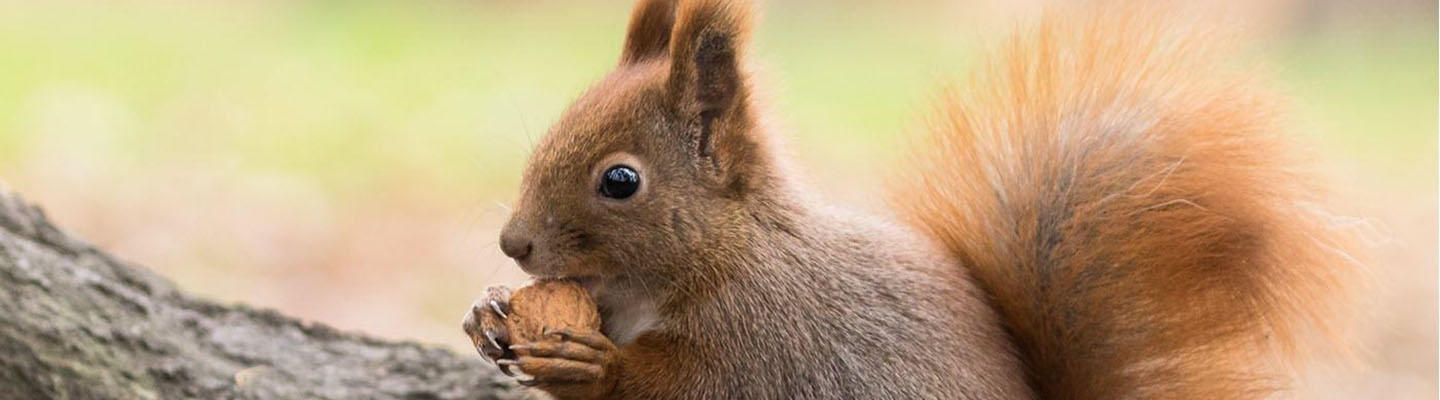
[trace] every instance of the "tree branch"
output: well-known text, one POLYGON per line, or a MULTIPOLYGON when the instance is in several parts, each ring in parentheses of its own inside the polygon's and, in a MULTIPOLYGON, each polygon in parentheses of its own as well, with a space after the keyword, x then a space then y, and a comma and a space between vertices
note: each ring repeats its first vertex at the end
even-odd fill
POLYGON ((347 399, 358 398, 435 399, 516 399, 525 394, 477 356, 460 356, 444 349, 407 342, 391 342, 337 330, 319 323, 304 323, 271 310, 256 309, 242 305, 222 305, 186 294, 162 277, 140 267, 128 265, 57 229, 40 211, 0 185, 0 398, 104 398, 108 399, 259 398, 347 399))

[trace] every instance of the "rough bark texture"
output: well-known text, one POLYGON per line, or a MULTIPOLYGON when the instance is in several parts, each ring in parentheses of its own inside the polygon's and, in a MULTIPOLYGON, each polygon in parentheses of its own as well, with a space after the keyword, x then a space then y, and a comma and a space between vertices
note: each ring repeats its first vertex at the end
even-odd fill
POLYGON ((128 265, 59 230, 40 211, 0 186, 0 398, 120 399, 243 398, 363 399, 380 398, 431 399, 507 399, 523 397, 523 392, 477 356, 458 355, 444 349, 403 342, 389 342, 283 316, 274 311, 214 303, 181 292, 172 283, 140 267, 128 265))

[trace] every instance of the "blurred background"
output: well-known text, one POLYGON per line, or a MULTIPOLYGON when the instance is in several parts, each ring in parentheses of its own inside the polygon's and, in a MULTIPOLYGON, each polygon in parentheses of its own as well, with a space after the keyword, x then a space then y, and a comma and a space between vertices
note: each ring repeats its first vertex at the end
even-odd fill
MULTIPOLYGON (((0 181, 45 207, 60 225, 127 260, 155 269, 189 290, 224 301, 252 303, 339 327, 472 350, 459 329, 460 315, 487 284, 524 282, 524 275, 498 251, 496 240, 528 149, 571 98, 615 64, 630 6, 627 1, 181 1, 0 1, 0 181)), ((1218 20, 1236 26, 1254 40, 1246 56, 1265 64, 1294 101, 1290 115, 1297 134, 1317 148, 1343 213, 1369 218, 1378 284, 1369 301, 1371 320, 1360 331, 1369 368, 1312 378, 1306 393, 1321 398, 1436 398, 1437 48, 1436 5, 1433 1, 1233 0, 1214 3, 1218 20)), ((872 194, 850 190, 886 168, 906 134, 915 133, 939 82, 960 82, 985 38, 998 38, 1035 1, 875 1, 766 1, 753 52, 792 150, 815 187, 840 202, 876 208, 872 194)))

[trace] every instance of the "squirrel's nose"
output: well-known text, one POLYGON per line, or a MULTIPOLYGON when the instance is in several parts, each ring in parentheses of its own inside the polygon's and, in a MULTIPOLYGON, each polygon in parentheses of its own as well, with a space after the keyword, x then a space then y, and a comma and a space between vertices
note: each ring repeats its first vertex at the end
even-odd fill
POLYGON ((508 230, 502 234, 500 240, 500 246, 503 253, 507 256, 518 261, 522 261, 532 252, 533 246, 531 240, 523 235, 512 232, 508 230))

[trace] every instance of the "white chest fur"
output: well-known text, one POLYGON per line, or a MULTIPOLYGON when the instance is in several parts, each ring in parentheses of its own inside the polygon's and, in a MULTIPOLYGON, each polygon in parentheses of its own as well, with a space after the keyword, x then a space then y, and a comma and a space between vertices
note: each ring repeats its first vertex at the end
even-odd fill
POLYGON ((654 328, 658 321, 656 307, 652 301, 638 296, 607 296, 601 295, 596 299, 602 309, 606 311, 603 317, 603 331, 617 346, 625 346, 637 338, 642 334, 654 328))

